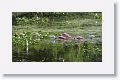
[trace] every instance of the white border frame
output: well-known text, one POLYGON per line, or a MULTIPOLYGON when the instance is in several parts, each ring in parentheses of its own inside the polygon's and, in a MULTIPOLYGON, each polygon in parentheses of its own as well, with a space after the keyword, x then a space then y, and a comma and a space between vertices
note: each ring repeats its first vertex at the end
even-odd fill
POLYGON ((2 0, 0 3, 0 22, 1 20, 0 29, 0 69, 0 73, 7 74, 114 74, 114 5, 112 0, 69 0, 2 0), (12 12, 102 12, 102 62, 12 62, 12 38, 12 12))

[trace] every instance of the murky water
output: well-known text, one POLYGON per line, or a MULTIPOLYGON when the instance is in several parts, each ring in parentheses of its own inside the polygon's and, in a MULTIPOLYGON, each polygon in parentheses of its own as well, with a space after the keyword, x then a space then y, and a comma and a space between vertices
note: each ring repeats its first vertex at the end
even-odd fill
POLYGON ((26 44, 25 46, 19 45, 14 45, 12 50, 13 56, 13 62, 101 62, 102 60, 102 43, 100 41, 100 37, 97 41, 97 38, 93 39, 95 38, 89 38, 91 39, 86 39, 86 41, 82 42, 81 41, 69 40, 59 40, 53 39, 43 40, 39 40, 34 43, 28 43, 30 42, 26 40, 26 44))

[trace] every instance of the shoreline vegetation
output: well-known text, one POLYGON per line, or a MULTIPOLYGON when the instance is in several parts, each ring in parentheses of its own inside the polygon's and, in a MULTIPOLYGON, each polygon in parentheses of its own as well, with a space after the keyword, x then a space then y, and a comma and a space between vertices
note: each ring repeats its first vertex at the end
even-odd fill
POLYGON ((100 12, 13 12, 12 15, 12 61, 15 62, 102 62, 102 13, 100 12))

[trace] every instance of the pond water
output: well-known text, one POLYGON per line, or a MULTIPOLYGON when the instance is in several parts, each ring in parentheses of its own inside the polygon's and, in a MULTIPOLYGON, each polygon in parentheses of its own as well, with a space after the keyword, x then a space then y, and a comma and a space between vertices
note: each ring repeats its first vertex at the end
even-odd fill
POLYGON ((24 41, 25 45, 19 44, 13 44, 12 49, 12 55, 13 53, 12 60, 14 62, 101 62, 102 60, 102 44, 101 40, 97 38, 93 39, 91 38, 89 38, 82 42, 81 41, 69 40, 63 40, 49 39, 41 40, 37 40, 33 42, 27 41, 29 40, 24 41))
POLYGON ((41 27, 32 25, 33 26, 13 26, 13 30, 12 47, 12 61, 15 62, 102 62, 102 20, 88 19, 73 19, 75 20, 63 21, 58 21, 58 23, 55 19, 55 21, 51 23, 53 24, 49 23, 50 27, 46 25, 41 27), (48 38, 49 35, 53 35, 58 36, 64 32, 68 33, 72 36, 80 36, 84 37, 84 39, 83 41, 77 40, 59 40, 52 38, 48 38), (24 32, 22 31, 29 32, 25 34, 23 38, 20 38, 19 34, 16 38, 14 35, 16 32, 19 33, 24 32), (38 36, 33 36, 33 34, 34 32, 38 34, 40 35, 38 36), (28 39, 32 37, 33 39, 28 39), (27 34, 27 39, 26 37, 27 34))

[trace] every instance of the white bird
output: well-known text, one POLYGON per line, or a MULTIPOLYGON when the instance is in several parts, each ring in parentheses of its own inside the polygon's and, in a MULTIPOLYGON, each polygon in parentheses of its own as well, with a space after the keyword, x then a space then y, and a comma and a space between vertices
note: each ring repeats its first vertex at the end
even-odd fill
POLYGON ((55 35, 54 35, 47 36, 51 39, 55 39, 57 37, 55 35))
POLYGON ((95 38, 95 35, 91 34, 89 34, 89 38, 91 39, 95 38))

